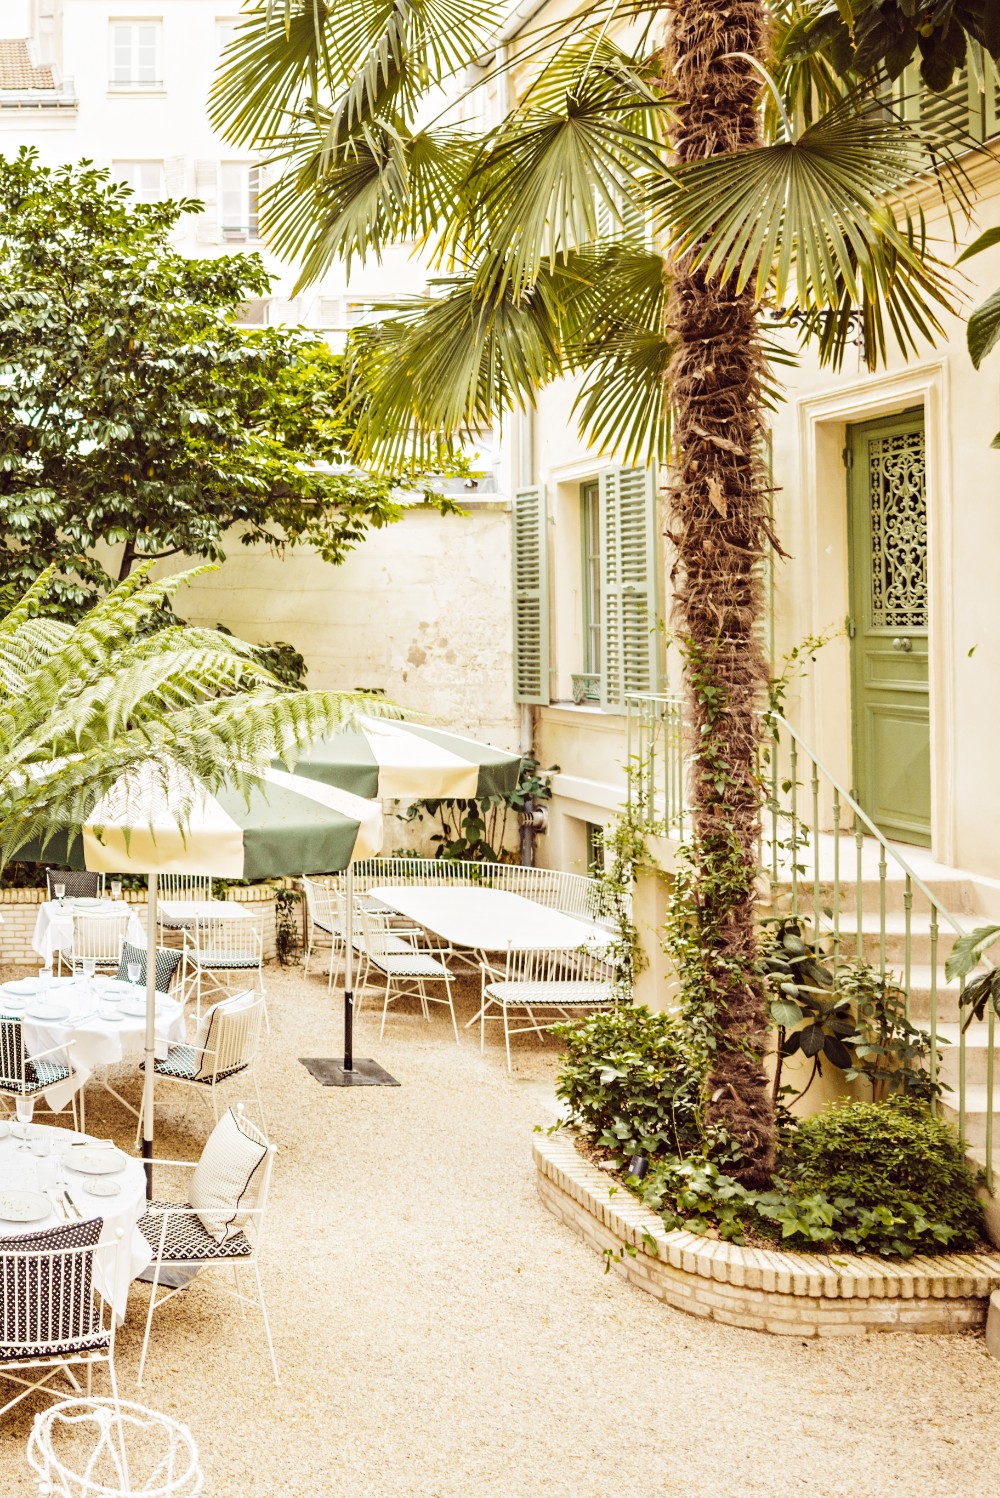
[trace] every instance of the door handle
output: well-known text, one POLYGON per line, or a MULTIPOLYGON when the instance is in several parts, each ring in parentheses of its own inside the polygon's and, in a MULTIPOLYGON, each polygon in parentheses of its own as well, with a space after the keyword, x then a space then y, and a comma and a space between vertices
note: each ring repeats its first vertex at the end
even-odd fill
POLYGON ((892 642, 892 648, 897 651, 908 653, 912 651, 912 641, 907 637, 895 637, 892 642))

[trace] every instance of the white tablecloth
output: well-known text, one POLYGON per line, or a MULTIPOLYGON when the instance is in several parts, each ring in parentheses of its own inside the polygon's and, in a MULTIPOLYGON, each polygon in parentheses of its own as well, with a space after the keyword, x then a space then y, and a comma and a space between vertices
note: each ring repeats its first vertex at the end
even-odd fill
MULTIPOLYGON (((34 1000, 11 993, 18 983, 0 985, 0 1012, 23 1012, 24 1045, 28 1056, 36 1056, 73 1041, 72 1066, 75 1075, 44 1090, 45 1101, 56 1111, 61 1110, 99 1066, 114 1064, 132 1055, 140 1059, 144 1050, 145 1015, 124 1015, 118 1006, 118 1018, 104 1018, 97 1012, 101 991, 127 992, 144 1002, 146 992, 141 986, 121 985, 99 977, 93 980, 88 994, 86 980, 78 978, 55 979, 45 995, 65 1002, 70 1012, 64 1020, 40 1019, 29 1013, 34 1000)), ((162 1046, 184 1040, 184 1019, 181 1005, 167 996, 158 993, 156 1035, 162 1046)), ((59 1056, 47 1058, 59 1062, 59 1056)))
POLYGON ((588 949, 598 953, 607 949, 610 938, 607 928, 573 917, 510 892, 480 887, 384 887, 370 889, 369 894, 430 932, 436 933, 451 945, 486 952, 517 948, 588 949))
MULTIPOLYGON (((95 1178, 64 1168, 64 1183, 72 1202, 78 1207, 84 1218, 102 1218, 101 1244, 114 1244, 119 1228, 123 1234, 115 1272, 112 1279, 113 1256, 99 1251, 95 1259, 94 1284, 103 1298, 113 1306, 118 1322, 124 1318, 130 1282, 152 1262, 152 1250, 136 1226, 145 1211, 145 1173, 141 1161, 126 1156, 123 1170, 111 1176, 95 1178), (113 1180, 121 1184, 121 1193, 113 1197, 96 1197, 84 1190, 87 1183, 95 1179, 113 1180)), ((56 1188, 47 1184, 52 1178, 53 1159, 39 1159, 27 1151, 19 1151, 13 1134, 0 1140, 0 1187, 43 1191, 53 1201, 56 1188)), ((33 1224, 0 1222, 0 1248, 4 1238, 32 1234, 63 1225, 66 1220, 54 1207, 50 1216, 33 1224)), ((68 1144, 89 1137, 58 1126, 32 1124, 32 1134, 37 1131, 52 1139, 52 1151, 65 1155, 68 1144)))
POLYGON ((116 902, 109 899, 101 901, 99 906, 76 907, 74 901, 66 899, 61 908, 56 900, 44 901, 39 908, 31 944, 33 949, 44 959, 45 965, 52 966, 56 951, 68 951, 72 944, 72 916, 75 907, 80 913, 105 915, 113 912, 128 913, 130 909, 126 902, 116 902))

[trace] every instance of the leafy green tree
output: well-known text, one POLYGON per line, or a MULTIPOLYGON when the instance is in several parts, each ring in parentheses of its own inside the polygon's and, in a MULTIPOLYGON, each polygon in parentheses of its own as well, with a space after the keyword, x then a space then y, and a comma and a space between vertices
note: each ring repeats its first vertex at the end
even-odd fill
POLYGON ((275 548, 307 543, 335 564, 369 531, 400 518, 396 483, 413 480, 404 463, 393 473, 368 475, 346 460, 352 426, 342 411, 345 392, 343 361, 307 331, 275 327, 246 331, 235 320, 244 301, 267 294, 269 278, 258 255, 189 260, 171 247, 170 233, 194 202, 137 204, 126 188, 92 165, 43 167, 33 151, 23 150, 13 159, 0 159, 0 537, 0 598, 9 600, 54 562, 50 601, 70 617, 89 606, 111 582, 108 546, 119 578, 127 576, 138 560, 186 554, 221 561, 233 526, 244 544, 275 548))
POLYGON ((265 203, 265 229, 277 249, 299 258, 307 282, 336 258, 377 256, 389 241, 419 238, 450 276, 437 294, 410 304, 358 347, 349 372, 360 415, 352 450, 385 467, 533 401, 539 388, 564 373, 580 377, 577 409, 584 437, 624 461, 671 461, 669 534, 675 548, 674 623, 685 663, 695 837, 692 912, 704 1002, 714 1033, 704 1112, 732 1149, 725 1165, 751 1186, 767 1182, 774 1159, 774 1111, 762 1064, 768 1001, 755 943, 757 850, 761 831, 760 736, 767 672, 761 649, 761 560, 773 536, 762 442, 774 393, 772 327, 793 321, 835 368, 860 326, 866 363, 875 368, 894 344, 905 357, 939 334, 953 299, 946 273, 929 252, 911 183, 934 167, 941 139, 874 112, 822 53, 783 51, 790 31, 817 8, 794 0, 668 0, 666 5, 593 0, 579 7, 572 30, 542 13, 521 34, 514 63, 534 77, 496 128, 475 136, 424 108, 426 95, 443 84, 461 93, 469 65, 497 86, 511 65, 491 40, 499 18, 477 0, 397 0, 393 5, 260 0, 249 7, 214 88, 213 117, 237 146, 270 150, 285 172, 265 203), (654 247, 634 227, 652 215, 660 232, 654 247))
POLYGON ((1000 61, 1000 9, 995 0, 820 0, 804 7, 786 43, 787 53, 803 56, 821 51, 826 54, 841 75, 868 78, 886 75, 895 80, 913 60, 918 63, 922 83, 938 93, 949 87, 955 74, 965 67, 969 42, 981 47, 996 61, 1000 61))
MULTIPOLYGON (((241 782, 248 770, 266 767, 271 759, 343 724, 360 697, 336 692, 288 692, 261 665, 251 646, 216 631, 162 623, 166 601, 192 573, 152 583, 149 562, 144 562, 75 623, 45 615, 52 573, 43 573, 0 622, 0 861, 5 862, 27 843, 61 830, 78 830, 102 794, 125 772, 147 763, 163 770, 178 764, 212 789, 241 782)), ((366 710, 380 711, 378 703, 364 698, 366 710)))

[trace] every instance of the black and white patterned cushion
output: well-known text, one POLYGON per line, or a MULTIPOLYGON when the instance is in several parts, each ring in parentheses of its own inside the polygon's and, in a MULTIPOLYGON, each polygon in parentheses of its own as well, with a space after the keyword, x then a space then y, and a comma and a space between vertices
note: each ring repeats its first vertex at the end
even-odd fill
POLYGON ((191 1181, 190 1200, 208 1234, 217 1244, 236 1234, 246 1221, 246 1211, 255 1208, 264 1176, 267 1147, 265 1136, 242 1115, 229 1108, 215 1126, 205 1146, 191 1181))
POLYGON ((35 1356, 38 1342, 46 1343, 45 1355, 94 1350, 108 1346, 111 1334, 101 1329, 99 1313, 92 1295, 93 1254, 53 1254, 50 1264, 31 1256, 38 1253, 96 1247, 103 1226, 100 1217, 30 1234, 0 1239, 0 1363, 35 1356), (30 1296, 26 1293, 29 1279, 33 1290, 30 1296))
MULTIPOLYGON (((190 1211, 176 1212, 167 1217, 162 1261, 172 1263, 187 1263, 222 1257, 235 1259, 249 1256, 253 1250, 243 1231, 238 1231, 219 1242, 207 1232, 199 1217, 190 1211)), ((154 1255, 158 1254, 164 1219, 148 1210, 138 1224, 154 1255)), ((168 1208, 179 1204, 151 1201, 149 1208, 168 1208)))
POLYGON ((101 878, 100 874, 87 871, 64 871, 47 868, 46 873, 49 899, 55 898, 53 887, 57 884, 64 885, 65 898, 97 898, 101 892, 100 882, 101 878))
POLYGON ((0 1083, 5 1091, 13 1090, 34 1093, 68 1077, 70 1073, 69 1068, 47 1060, 37 1061, 26 1059, 24 1053, 22 1023, 20 1018, 0 1018, 0 1083))
MULTIPOLYGON (((156 987, 159 992, 166 993, 182 958, 182 952, 174 949, 157 948, 155 958, 156 987)), ((122 952, 116 976, 119 981, 128 981, 128 965, 137 963, 140 968, 139 984, 145 985, 147 977, 146 959, 148 950, 126 941, 123 946, 122 952)))
POLYGON ((260 955, 254 951, 232 952, 206 950, 199 953, 194 960, 204 969, 215 969, 229 971, 256 969, 260 968, 260 955))
MULTIPOLYGON (((154 1071, 159 1075, 210 1084, 214 1078, 211 1070, 202 1071, 203 1056, 193 1045, 181 1043, 169 1048, 167 1058, 154 1061, 154 1071)), ((246 1069, 247 1065, 243 1064, 218 1073, 215 1080, 222 1080, 246 1069)), ((144 1062, 139 1065, 144 1068, 144 1062)))

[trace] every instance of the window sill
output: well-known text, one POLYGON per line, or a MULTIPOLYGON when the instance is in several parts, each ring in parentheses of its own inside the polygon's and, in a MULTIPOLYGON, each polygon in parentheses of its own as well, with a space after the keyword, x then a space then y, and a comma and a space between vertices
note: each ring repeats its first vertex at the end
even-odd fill
POLYGON ((167 90, 161 86, 138 87, 112 86, 107 89, 107 98, 155 98, 166 97, 167 90))
POLYGON ((554 700, 539 710, 543 712, 556 712, 573 716, 600 720, 605 723, 616 724, 625 718, 624 711, 616 709, 605 709, 597 703, 578 704, 568 700, 554 700))

